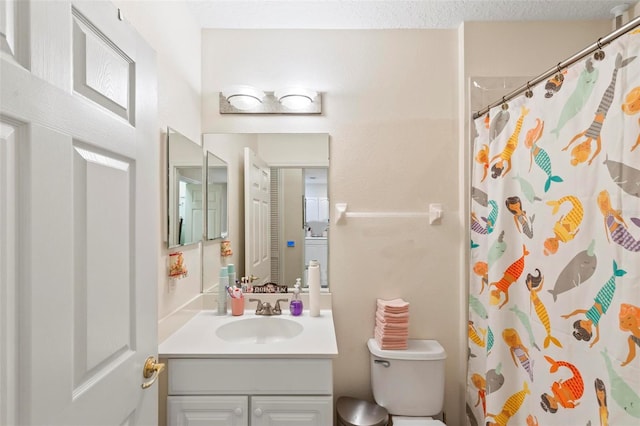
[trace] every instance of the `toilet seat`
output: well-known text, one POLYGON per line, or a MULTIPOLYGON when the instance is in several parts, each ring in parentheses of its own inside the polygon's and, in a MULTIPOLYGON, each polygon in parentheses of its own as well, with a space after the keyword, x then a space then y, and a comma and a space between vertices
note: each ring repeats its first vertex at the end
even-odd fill
POLYGON ((416 417, 396 416, 392 416, 393 426, 445 426, 445 424, 439 420, 436 420, 430 417, 416 417))

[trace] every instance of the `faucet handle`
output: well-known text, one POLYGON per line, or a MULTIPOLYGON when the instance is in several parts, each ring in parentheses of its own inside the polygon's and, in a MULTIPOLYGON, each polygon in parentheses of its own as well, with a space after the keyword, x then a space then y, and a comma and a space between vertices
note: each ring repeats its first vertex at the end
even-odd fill
POLYGON ((277 299, 275 306, 273 309, 274 314, 281 314, 281 311, 280 302, 285 302, 285 303, 289 300, 287 299, 277 299))
POLYGON ((263 313, 264 309, 264 307, 262 301, 259 299, 254 298, 250 298, 249 301, 250 302, 258 302, 256 308, 255 314, 257 315, 261 315, 263 313))

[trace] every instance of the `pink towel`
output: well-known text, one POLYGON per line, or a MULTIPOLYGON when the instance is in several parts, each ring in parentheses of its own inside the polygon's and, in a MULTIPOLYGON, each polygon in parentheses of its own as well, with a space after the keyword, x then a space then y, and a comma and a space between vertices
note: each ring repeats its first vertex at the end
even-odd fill
POLYGON ((387 350, 404 350, 408 349, 408 343, 407 341, 401 342, 391 343, 384 341, 381 340, 376 337, 375 339, 380 349, 387 350))
POLYGON ((379 328, 384 331, 393 331, 400 330, 400 331, 409 329, 408 328, 409 324, 408 322, 404 323, 384 323, 377 320, 376 321, 376 327, 379 328))
POLYGON ((396 333, 394 334, 384 333, 377 329, 374 329, 374 335, 381 340, 386 342, 390 342, 403 341, 407 339, 408 339, 408 331, 405 333, 396 333))
POLYGON ((374 334, 384 340, 394 341, 407 339, 408 337, 408 331, 407 333, 399 334, 393 334, 385 333, 377 329, 374 329, 374 334))
POLYGON ((390 300, 377 299, 377 306, 378 310, 380 310, 385 313, 407 313, 409 309, 409 303, 402 299, 398 298, 390 300))
POLYGON ((388 314, 383 314, 379 312, 376 312, 376 320, 384 324, 404 324, 409 322, 409 314, 396 315, 388 314))

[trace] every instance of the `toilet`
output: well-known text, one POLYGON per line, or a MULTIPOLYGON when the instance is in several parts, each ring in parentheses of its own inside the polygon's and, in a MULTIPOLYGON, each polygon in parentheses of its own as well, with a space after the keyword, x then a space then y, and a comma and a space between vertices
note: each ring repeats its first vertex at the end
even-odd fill
POLYGON ((381 350, 376 340, 372 338, 367 343, 370 354, 371 382, 373 394, 376 403, 387 410, 391 417, 393 426, 431 426, 444 425, 444 423, 432 418, 442 412, 444 403, 445 365, 446 354, 444 348, 435 340, 426 340, 408 339, 408 350, 381 350))

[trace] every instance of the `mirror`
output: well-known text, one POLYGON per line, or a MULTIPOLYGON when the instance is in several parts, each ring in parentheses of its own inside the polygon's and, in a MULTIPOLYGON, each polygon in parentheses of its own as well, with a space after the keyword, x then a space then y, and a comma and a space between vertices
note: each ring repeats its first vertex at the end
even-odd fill
MULTIPOLYGON (((246 134, 204 134, 203 139, 204 147, 226 162, 229 168, 228 192, 229 238, 232 242, 233 257, 224 261, 236 264, 237 276, 248 276, 252 273, 261 278, 254 283, 274 282, 291 287, 297 278, 301 278, 304 286, 306 282, 306 265, 310 259, 320 260, 322 285, 328 289, 329 230, 329 206, 327 181, 329 162, 329 134, 294 134, 286 133, 246 134), (259 238, 252 230, 258 228, 259 221, 246 217, 253 209, 245 207, 252 205, 250 200, 245 205, 246 186, 251 187, 251 178, 245 178, 245 172, 252 170, 245 166, 245 148, 249 148, 263 162, 269 177, 262 180, 269 182, 268 210, 263 213, 265 234, 259 238), (259 258, 264 264, 263 272, 257 273, 253 272, 259 258)), ((205 260, 203 289, 208 289, 216 281, 218 248, 205 245, 203 256, 205 260)))
POLYGON ((173 129, 167 128, 167 186, 168 192, 167 196, 168 228, 168 248, 172 248, 192 244, 202 240, 204 227, 203 214, 203 192, 202 188, 203 176, 203 152, 201 146, 173 129))
POLYGON ((227 192, 228 168, 226 162, 207 150, 206 162, 207 186, 207 192, 206 196, 207 204, 206 214, 207 240, 223 239, 227 237, 228 231, 227 192))

